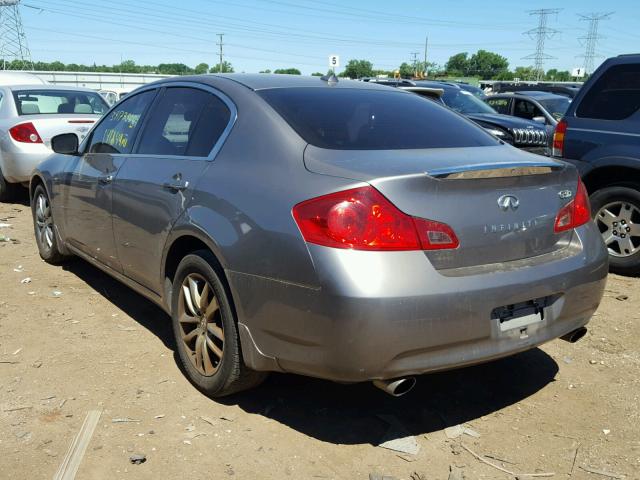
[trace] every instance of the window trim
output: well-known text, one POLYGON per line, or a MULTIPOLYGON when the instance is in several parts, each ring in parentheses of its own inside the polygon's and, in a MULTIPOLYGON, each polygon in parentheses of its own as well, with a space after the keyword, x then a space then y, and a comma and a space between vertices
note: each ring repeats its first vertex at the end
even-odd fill
POLYGON ((156 86, 154 86, 140 91, 136 91, 133 95, 129 95, 113 105, 94 125, 79 147, 79 156, 92 155, 110 155, 116 157, 130 156, 137 143, 137 140, 141 130, 146 120, 147 113, 154 104, 158 96, 158 92, 160 89, 156 86), (156 90, 153 97, 141 114, 142 123, 140 129, 136 132, 131 153, 107 153, 89 152, 88 149, 92 141, 96 129, 105 121, 107 121, 109 115, 123 102, 138 95, 151 90, 156 90))
MULTIPOLYGON (((235 125, 238 116, 235 104, 227 95, 211 86, 199 83, 186 82, 169 82, 165 84, 155 86, 159 91, 149 109, 155 108, 158 103, 162 98, 167 88, 191 88, 204 91, 215 96, 223 102, 229 110, 230 114, 229 121, 216 142, 207 156, 175 155, 141 154, 137 152, 141 136, 147 126, 149 116, 145 115, 131 152, 128 156, 139 158, 159 158, 178 159, 202 161, 213 161, 223 146, 235 125)), ((142 91, 140 89, 136 94, 142 91)))

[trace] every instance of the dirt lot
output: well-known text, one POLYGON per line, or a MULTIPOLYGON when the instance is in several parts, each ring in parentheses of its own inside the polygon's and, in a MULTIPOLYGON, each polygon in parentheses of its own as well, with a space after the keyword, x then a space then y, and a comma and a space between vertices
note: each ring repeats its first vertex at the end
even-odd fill
POLYGON ((0 204, 0 222, 12 225, 0 229, 0 235, 17 241, 0 241, 0 479, 52 478, 89 411, 101 410, 101 417, 78 472, 77 479, 171 478, 310 479, 314 478, 367 479, 371 472, 401 478, 448 479, 450 466, 461 468, 466 479, 511 478, 506 474, 476 459, 465 447, 507 470, 520 473, 553 472, 556 479, 640 478, 640 280, 611 276, 603 303, 585 339, 573 345, 560 340, 506 360, 463 370, 420 377, 413 393, 395 400, 368 384, 342 385, 290 375, 272 375, 261 388, 218 402, 205 397, 193 388, 179 370, 168 317, 156 307, 81 260, 73 261, 63 268, 50 266, 39 260, 34 240, 27 203, 0 204), (396 422, 414 436, 420 449, 417 455, 404 455, 378 446, 389 428, 388 421, 396 422), (442 429, 462 423, 480 434, 449 439, 442 429), (133 466, 128 459, 134 453, 146 454, 146 463, 133 466), (136 420, 122 423, 113 419, 136 420), (585 469, 609 474, 588 473, 585 469))

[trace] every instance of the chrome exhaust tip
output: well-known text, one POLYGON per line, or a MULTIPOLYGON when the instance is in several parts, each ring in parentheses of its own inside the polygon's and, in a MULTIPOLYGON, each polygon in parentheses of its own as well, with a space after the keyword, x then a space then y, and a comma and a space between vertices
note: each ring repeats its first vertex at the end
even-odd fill
POLYGON ((382 390, 390 395, 395 397, 399 397, 404 395, 413 389, 416 383, 416 379, 413 377, 402 378, 389 380, 374 380, 373 383, 376 387, 382 390))
POLYGON ((568 333, 560 337, 561 339, 566 341, 570 343, 575 343, 583 337, 587 332, 587 328, 583 327, 581 327, 568 333))

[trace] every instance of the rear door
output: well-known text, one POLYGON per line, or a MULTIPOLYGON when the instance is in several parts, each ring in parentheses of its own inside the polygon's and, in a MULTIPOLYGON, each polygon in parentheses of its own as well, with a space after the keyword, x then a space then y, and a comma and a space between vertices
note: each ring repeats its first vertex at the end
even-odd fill
POLYGON ((172 226, 185 210, 191 201, 193 190, 202 174, 221 146, 235 118, 235 108, 230 100, 215 90, 202 86, 186 83, 164 88, 149 114, 133 153, 120 170, 114 185, 114 226, 118 252, 125 274, 137 282, 156 292, 161 290, 160 274, 163 249, 172 226))
POLYGON ((71 159, 61 180, 62 205, 65 209, 65 230, 68 241, 77 248, 104 264, 117 271, 121 271, 114 242, 112 218, 112 184, 132 147, 141 123, 141 119, 156 94, 156 90, 148 90, 132 97, 121 103, 106 116, 94 129, 82 155, 71 159))

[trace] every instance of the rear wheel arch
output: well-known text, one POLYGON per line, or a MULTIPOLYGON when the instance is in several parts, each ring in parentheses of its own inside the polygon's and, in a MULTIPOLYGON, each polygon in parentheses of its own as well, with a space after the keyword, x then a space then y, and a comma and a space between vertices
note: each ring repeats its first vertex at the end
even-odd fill
POLYGON ((585 175, 583 179, 586 187, 590 195, 603 188, 614 186, 630 186, 640 190, 640 166, 637 168, 625 166, 613 165, 609 165, 595 168, 585 175))
POLYGON ((192 232, 188 232, 175 237, 168 242, 162 265, 162 278, 164 302, 169 311, 171 308, 171 297, 173 286, 173 282, 179 265, 183 258, 190 254, 200 251, 205 251, 211 254, 212 266, 220 278, 225 284, 231 300, 232 308, 235 311, 233 304, 233 299, 230 293, 229 284, 221 261, 215 247, 210 239, 204 239, 199 235, 192 232))

